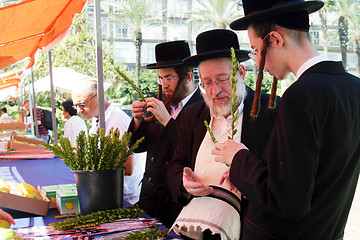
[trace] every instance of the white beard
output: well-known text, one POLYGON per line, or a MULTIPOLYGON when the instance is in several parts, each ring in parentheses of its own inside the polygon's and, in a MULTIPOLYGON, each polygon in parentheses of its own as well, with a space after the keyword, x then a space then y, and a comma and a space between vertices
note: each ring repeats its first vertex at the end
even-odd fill
MULTIPOLYGON (((231 95, 228 94, 222 91, 220 93, 222 97, 225 93, 227 95, 228 101, 224 104, 216 104, 213 99, 208 98, 205 92, 202 92, 203 97, 205 101, 205 102, 215 116, 223 116, 225 117, 230 115, 231 113, 231 95)), ((239 80, 237 84, 236 93, 237 98, 235 102, 238 107, 240 103, 241 103, 246 96, 246 91, 245 84, 243 81, 239 80)))

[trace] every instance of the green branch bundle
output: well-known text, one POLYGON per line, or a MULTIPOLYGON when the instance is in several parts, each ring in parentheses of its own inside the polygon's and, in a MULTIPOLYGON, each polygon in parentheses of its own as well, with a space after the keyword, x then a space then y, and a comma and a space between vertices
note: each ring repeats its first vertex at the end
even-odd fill
MULTIPOLYGON (((126 74, 119 70, 120 69, 115 68, 115 69, 120 76, 121 76, 123 80, 129 84, 130 84, 130 85, 135 91, 139 96, 142 101, 145 102, 145 98, 143 94, 140 89, 136 86, 136 84, 127 77, 126 74)), ((156 123, 157 123, 162 127, 164 126, 158 121, 154 115, 154 114, 151 113, 151 114, 154 118, 156 123)))
POLYGON ((115 67, 116 72, 122 77, 124 81, 125 81, 129 84, 131 85, 131 86, 137 93, 143 102, 144 100, 145 102, 145 98, 143 94, 140 89, 136 86, 136 84, 127 77, 126 74, 121 71, 117 68, 115 67))
POLYGON ((130 206, 128 207, 115 209, 99 211, 83 216, 76 216, 76 218, 69 218, 63 221, 55 223, 48 224, 53 227, 57 230, 65 230, 85 228, 97 226, 104 223, 109 223, 119 219, 130 218, 138 218, 145 214, 143 210, 134 206, 130 206))
POLYGON ((143 240, 141 239, 147 240, 158 239, 162 239, 168 235, 168 230, 160 230, 158 226, 154 223, 153 227, 156 229, 149 228, 145 228, 144 231, 136 231, 133 233, 131 233, 127 236, 119 239, 128 240, 143 240))
POLYGON ((60 145, 54 144, 53 145, 45 144, 45 147, 53 151, 53 153, 61 158, 67 166, 74 170, 93 170, 97 171, 114 169, 123 167, 128 158, 144 139, 144 137, 136 141, 136 143, 129 148, 131 133, 125 132, 120 139, 120 131, 117 129, 111 129, 108 135, 105 135, 105 129, 102 128, 97 130, 96 134, 92 136, 86 136, 85 132, 81 131, 76 141, 77 143, 77 149, 73 148, 68 138, 61 136, 59 140, 60 145))
POLYGON ((238 97, 236 94, 238 79, 237 81, 236 76, 238 68, 238 63, 235 55, 235 51, 233 47, 232 49, 231 47, 232 70, 231 83, 232 88, 231 105, 231 117, 232 115, 231 128, 229 134, 228 139, 234 140, 237 131, 236 126, 237 128, 237 121, 239 118, 240 112, 239 114, 237 103, 236 101, 238 97))

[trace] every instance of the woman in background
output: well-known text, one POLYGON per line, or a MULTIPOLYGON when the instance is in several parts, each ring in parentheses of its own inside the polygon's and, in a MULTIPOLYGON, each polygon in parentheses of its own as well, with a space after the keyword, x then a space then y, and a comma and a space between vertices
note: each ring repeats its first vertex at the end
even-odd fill
POLYGON ((64 125, 64 137, 66 137, 69 139, 73 146, 77 146, 76 141, 77 137, 82 129, 87 135, 87 127, 83 119, 78 116, 77 117, 77 112, 76 108, 73 107, 73 102, 71 99, 65 100, 67 101, 62 102, 63 110, 63 114, 64 116, 67 120, 64 125))

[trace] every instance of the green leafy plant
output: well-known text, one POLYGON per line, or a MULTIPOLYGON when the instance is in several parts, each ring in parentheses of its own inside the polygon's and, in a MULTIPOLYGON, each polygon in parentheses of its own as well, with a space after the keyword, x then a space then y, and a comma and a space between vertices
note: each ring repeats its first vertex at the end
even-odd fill
MULTIPOLYGON (((115 69, 117 72, 123 79, 126 82, 134 89, 141 99, 141 100, 145 102, 145 98, 142 92, 136 85, 136 84, 127 77, 126 74, 119 70, 120 69, 115 68, 115 69)), ((158 121, 154 115, 154 114, 151 113, 150 118, 145 118, 145 120, 149 120, 153 118, 154 118, 156 123, 159 124, 160 127, 163 127, 163 125, 158 121)))
POLYGON ((45 144, 45 147, 53 151, 55 155, 59 156, 63 160, 65 164, 73 170, 93 170, 97 171, 114 169, 123 167, 128 158, 144 139, 144 137, 140 139, 133 145, 129 148, 131 133, 125 132, 120 139, 120 131, 117 129, 111 129, 109 134, 105 136, 105 129, 101 128, 92 136, 86 136, 85 132, 81 131, 76 141, 77 143, 77 148, 73 147, 68 138, 60 137, 59 141, 60 145, 55 144, 45 144))
POLYGON ((133 89, 134 89, 141 99, 143 101, 145 101, 145 98, 143 94, 139 88, 135 85, 135 83, 128 78, 125 73, 124 73, 117 68, 115 67, 116 72, 122 77, 124 81, 125 81, 129 84, 130 84, 133 89))
POLYGON ((240 113, 239 115, 238 107, 236 101, 238 97, 236 94, 238 80, 236 78, 237 71, 238 67, 238 63, 236 58, 235 56, 235 52, 234 48, 231 48, 232 68, 231 84, 232 88, 231 105, 231 114, 232 118, 231 125, 231 129, 229 133, 228 139, 234 140, 234 138, 237 132, 236 125, 237 127, 237 121, 239 118, 240 113))

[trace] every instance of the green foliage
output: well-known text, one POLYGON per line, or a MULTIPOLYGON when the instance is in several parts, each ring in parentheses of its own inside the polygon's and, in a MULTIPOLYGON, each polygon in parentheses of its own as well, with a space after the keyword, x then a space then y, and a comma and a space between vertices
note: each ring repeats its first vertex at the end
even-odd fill
POLYGON ((59 156, 63 160, 65 164, 73 170, 93 170, 97 171, 114 169, 123 167, 128 158, 143 140, 144 138, 139 139, 132 147, 128 148, 130 140, 131 133, 125 132, 120 139, 120 131, 117 129, 111 129, 109 134, 105 136, 105 131, 103 128, 98 130, 96 134, 92 136, 86 136, 85 132, 81 131, 76 141, 77 145, 77 149, 73 148, 72 144, 70 143, 69 139, 61 136, 59 141, 60 145, 55 144, 45 144, 45 147, 53 151, 55 155, 59 156))
POLYGON ((236 3, 237 5, 237 1, 225 0, 195 0, 199 7, 194 9, 191 13, 191 17, 190 22, 196 22, 200 24, 200 26, 205 24, 212 23, 214 24, 216 28, 225 28, 230 23, 241 16, 241 12, 237 10, 236 3))
MULTIPOLYGON (((263 80, 262 82, 262 86, 261 90, 266 93, 270 94, 271 92, 272 85, 273 79, 273 77, 269 75, 264 74, 263 80)), ((245 78, 245 84, 254 90, 255 88, 253 72, 247 72, 245 78)), ((279 87, 278 85, 278 89, 280 89, 279 87)))
MULTIPOLYGON (((158 91, 158 85, 155 80, 157 77, 157 72, 155 71, 142 71, 140 74, 140 89, 143 94, 145 98, 150 97, 156 96, 156 95, 158 91)), ((123 81, 121 81, 118 88, 114 94, 115 95, 117 95, 118 99, 116 102, 119 102, 125 105, 126 104, 131 104, 135 100, 140 100, 139 96, 135 91, 131 85, 123 81)), ((135 74, 130 72, 125 72, 125 73, 132 82, 134 82, 135 76, 135 74)))
POLYGON ((123 238, 119 238, 121 239, 126 240, 147 240, 158 239, 162 239, 168 235, 168 231, 170 231, 166 229, 164 230, 160 230, 158 226, 154 223, 153 225, 154 229, 150 228, 145 228, 144 231, 136 231, 133 233, 131 233, 127 236, 123 238))
POLYGON ((235 51, 234 48, 231 48, 232 68, 231 84, 232 88, 231 108, 231 114, 232 118, 231 125, 231 129, 229 133, 228 139, 235 140, 234 138, 237 132, 236 125, 237 127, 237 123, 236 123, 238 119, 240 114, 238 110, 237 111, 238 106, 236 102, 236 101, 238 97, 236 94, 237 86, 238 79, 237 81, 236 77, 238 70, 238 63, 235 55, 235 51))
POLYGON ((126 74, 119 70, 120 69, 115 68, 116 72, 120 75, 125 82, 129 84, 138 95, 142 101, 145 101, 145 98, 141 90, 137 87, 133 81, 128 78, 126 74))

